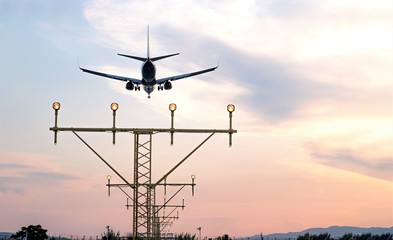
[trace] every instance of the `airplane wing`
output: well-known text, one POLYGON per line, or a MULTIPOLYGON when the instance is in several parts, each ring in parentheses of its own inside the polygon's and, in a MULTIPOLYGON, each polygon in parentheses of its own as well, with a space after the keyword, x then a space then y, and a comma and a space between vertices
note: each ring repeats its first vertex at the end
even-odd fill
POLYGON ((142 81, 141 80, 127 77, 120 76, 104 73, 99 72, 86 69, 79 67, 80 69, 81 70, 88 73, 96 75, 113 79, 128 82, 133 82, 135 84, 141 84, 142 81))
POLYGON ((211 68, 195 72, 185 74, 174 76, 163 78, 156 80, 157 84, 162 84, 166 82, 167 81, 173 81, 177 80, 182 79, 193 76, 205 73, 212 71, 214 71, 218 66, 211 68))

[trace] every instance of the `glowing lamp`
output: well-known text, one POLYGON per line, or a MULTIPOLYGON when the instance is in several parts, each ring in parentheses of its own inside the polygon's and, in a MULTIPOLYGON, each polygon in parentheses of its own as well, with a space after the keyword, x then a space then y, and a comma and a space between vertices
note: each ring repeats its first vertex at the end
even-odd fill
POLYGON ((59 102, 54 102, 52 105, 53 109, 55 110, 59 110, 61 105, 60 104, 59 102))
POLYGON ((110 105, 112 106, 110 106, 113 111, 114 111, 118 110, 118 106, 119 108, 118 103, 115 103, 115 102, 110 105))
POLYGON ((174 112, 177 108, 176 104, 175 103, 171 103, 169 106, 169 110, 172 112, 174 112))
POLYGON ((233 104, 229 104, 227 107, 227 111, 230 113, 234 112, 235 110, 235 106, 233 104))

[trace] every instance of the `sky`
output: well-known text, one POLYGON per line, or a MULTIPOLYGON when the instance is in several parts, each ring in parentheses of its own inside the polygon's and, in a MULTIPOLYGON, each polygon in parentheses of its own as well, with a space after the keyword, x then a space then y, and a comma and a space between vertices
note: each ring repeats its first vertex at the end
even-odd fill
MULTIPOLYGON (((132 232, 132 211, 126 209, 126 196, 117 189, 111 189, 111 196, 107 197, 106 175, 113 175, 112 182, 121 182, 91 151, 70 132, 59 132, 57 145, 53 145, 53 133, 48 129, 54 125, 53 101, 60 101, 59 127, 112 127, 112 113, 109 107, 112 102, 119 103, 116 126, 134 128, 170 128, 169 103, 176 103, 175 128, 227 129, 229 125, 227 104, 234 104, 233 127, 239 132, 233 135, 233 146, 229 147, 227 134, 216 134, 169 177, 168 182, 188 182, 192 174, 196 175, 195 197, 191 195, 191 189, 185 189, 172 201, 179 204, 185 196, 185 209, 179 211, 179 218, 168 231, 196 234, 201 226, 203 236, 214 237, 226 234, 237 237, 303 230, 309 228, 330 226, 393 227, 393 163, 392 86, 393 72, 392 1, 386 0, 277 0, 183 1, 61 0, 0 0, 0 109, 0 231, 14 232, 29 224, 40 224, 53 235, 72 236, 95 236, 104 233, 106 225, 123 234, 132 232), (126 91, 124 83, 81 72, 77 66, 140 79, 141 62, 117 56, 117 53, 146 56, 146 26, 150 25, 150 55, 157 56, 179 52, 180 55, 157 62, 157 77, 165 77, 220 65, 216 71, 175 82, 171 91, 154 91, 150 100, 145 92, 126 91)), ((206 134, 175 133, 173 147, 167 133, 153 135, 152 178, 155 182, 206 138, 206 134)), ((112 145, 112 135, 104 133, 81 133, 82 137, 129 180, 133 179, 133 134, 117 133, 116 145, 112 145)), ((157 201, 162 201, 162 189, 157 192, 157 201)))

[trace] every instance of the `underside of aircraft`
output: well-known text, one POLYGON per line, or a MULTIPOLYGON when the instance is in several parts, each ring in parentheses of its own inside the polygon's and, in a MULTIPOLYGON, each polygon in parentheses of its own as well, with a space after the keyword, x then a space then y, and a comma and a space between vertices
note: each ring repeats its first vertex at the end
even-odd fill
POLYGON ((148 94, 148 98, 150 98, 150 94, 154 91, 156 84, 158 90, 168 90, 172 89, 172 81, 174 81, 213 71, 218 67, 218 65, 214 67, 194 72, 178 75, 162 78, 156 79, 156 67, 154 62, 162 59, 178 55, 180 54, 178 53, 155 57, 150 58, 149 47, 149 28, 148 26, 147 35, 147 57, 141 57, 123 54, 117 54, 121 56, 134 59, 143 62, 141 70, 142 79, 133 78, 115 75, 96 71, 91 70, 84 68, 79 67, 81 71, 88 73, 117 80, 126 82, 125 89, 130 90, 140 91, 141 85, 143 86, 143 90, 148 94))

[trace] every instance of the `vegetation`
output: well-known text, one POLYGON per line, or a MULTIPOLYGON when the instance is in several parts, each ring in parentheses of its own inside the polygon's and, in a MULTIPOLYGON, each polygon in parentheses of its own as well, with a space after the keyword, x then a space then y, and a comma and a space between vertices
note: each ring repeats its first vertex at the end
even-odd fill
POLYGON ((311 235, 308 233, 304 234, 306 235, 302 235, 298 236, 297 240, 330 240, 330 234, 326 233, 324 233, 317 235, 311 235))
POLYGON ((10 236, 12 237, 9 238, 14 239, 18 239, 35 240, 39 240, 48 239, 47 230, 42 228, 41 225, 30 225, 27 227, 22 227, 21 230, 10 236))
POLYGON ((107 230, 106 232, 101 234, 101 239, 104 240, 119 240, 120 238, 120 233, 119 231, 115 234, 112 228, 109 227, 111 226, 106 226, 107 230))
MULTIPOLYGON (((393 235, 388 233, 380 235, 372 235, 371 233, 367 233, 360 235, 353 235, 352 233, 348 233, 338 238, 338 240, 392 240, 393 235)), ((311 235, 308 233, 304 234, 306 235, 299 235, 297 239, 298 240, 329 240, 333 239, 328 233, 324 233, 317 235, 311 235)))
MULTIPOLYGON (((365 233, 360 235, 354 235, 351 233, 344 234, 343 236, 336 238, 332 238, 329 233, 314 234, 306 233, 306 234, 298 236, 296 240, 393 240, 393 233, 388 233, 377 235, 369 233, 365 233)), ((42 228, 41 225, 30 225, 27 227, 22 227, 20 231, 17 232, 9 237, 12 239, 35 240, 40 240, 49 239, 47 234, 47 230, 42 228)), ((101 233, 101 240, 132 240, 132 234, 126 234, 125 236, 121 236, 119 231, 116 232, 111 228, 107 225, 105 233, 101 233)), ((196 234, 193 235, 189 233, 182 233, 171 239, 178 240, 196 240, 196 234)), ((234 240, 234 238, 230 238, 226 233, 225 235, 217 237, 211 239, 218 240, 234 240)), ((50 239, 53 240, 58 239, 52 236, 50 239)), ((88 238, 83 237, 82 239, 93 239, 92 237, 88 238)), ((263 236, 261 234, 261 239, 264 240, 263 236)), ((67 239, 66 237, 61 239, 67 239)))
POLYGON ((232 240, 232 238, 228 238, 230 237, 226 234, 224 235, 213 239, 216 240, 232 240))
POLYGON ((196 236, 195 234, 193 235, 192 235, 188 233, 184 233, 177 235, 175 238, 175 240, 195 240, 196 236))

